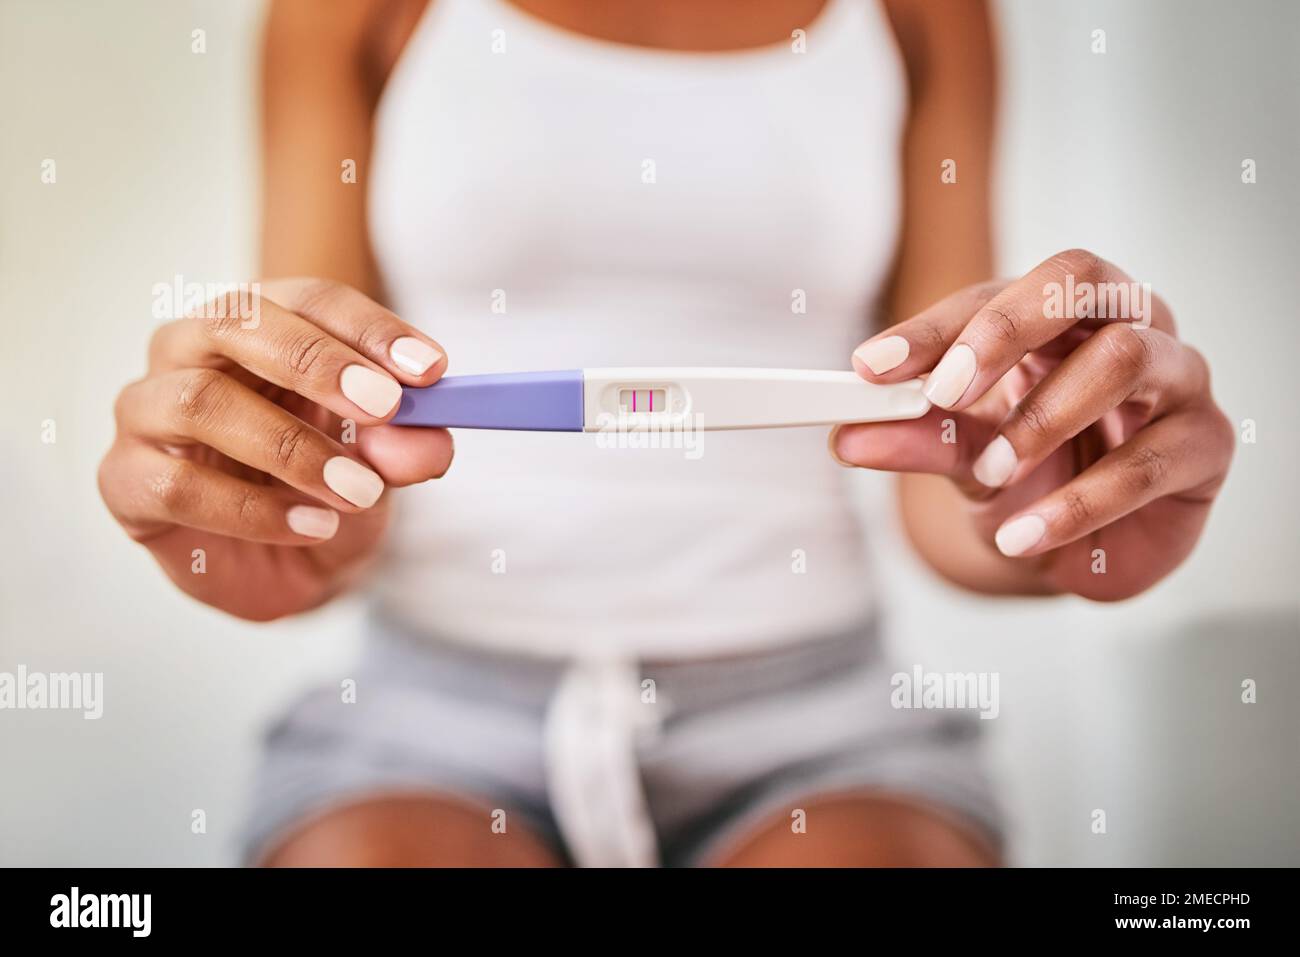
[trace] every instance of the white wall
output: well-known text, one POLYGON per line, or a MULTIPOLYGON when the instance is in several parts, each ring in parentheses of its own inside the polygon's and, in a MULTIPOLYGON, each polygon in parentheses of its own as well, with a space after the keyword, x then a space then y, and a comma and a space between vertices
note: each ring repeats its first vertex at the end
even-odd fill
MULTIPOLYGON (((1004 272, 1020 272, 1060 247, 1088 245, 1154 285, 1173 304, 1185 334, 1212 358, 1220 399, 1234 420, 1255 419, 1259 442, 1243 447, 1200 549, 1184 569, 1152 593, 1120 606, 986 601, 956 594, 934 581, 897 547, 896 530, 878 537, 878 564, 895 600, 894 640, 904 655, 929 667, 1000 672, 1003 715, 993 723, 992 753, 1013 814, 1012 858, 1024 863, 1300 863, 1296 734, 1300 708, 1287 699, 1300 681, 1297 603, 1296 325, 1300 131, 1299 7, 1286 3, 1010 1, 998 6, 1007 55, 1000 207, 1004 272), (1239 703, 1240 680, 1259 680, 1259 704, 1239 703), (1092 809, 1108 811, 1109 834, 1089 833, 1092 809), (1240 161, 1257 160, 1259 183, 1240 183, 1240 161), (1089 53, 1092 29, 1106 29, 1107 53, 1089 53)), ((141 549, 129 546, 98 501, 94 469, 111 436, 111 397, 142 369, 154 284, 176 275, 234 281, 250 274, 256 201, 252 69, 258 2, 7 0, 0 8, 0 317, 5 333, 0 382, 0 497, 6 548, 0 551, 0 669, 104 671, 108 715, 96 723, 62 712, 0 712, 0 864, 228 863, 259 729, 292 689, 339 670, 355 642, 356 608, 344 605, 294 623, 259 628, 228 620, 174 592, 141 549), (208 812, 208 834, 190 834, 192 809, 208 812), (190 53, 192 29, 207 29, 207 54, 190 53), (57 184, 39 182, 44 159, 57 161, 57 184), (41 444, 43 420, 57 420, 57 443, 41 444)), ((863 476, 864 497, 877 521, 889 525, 884 480, 863 476)))

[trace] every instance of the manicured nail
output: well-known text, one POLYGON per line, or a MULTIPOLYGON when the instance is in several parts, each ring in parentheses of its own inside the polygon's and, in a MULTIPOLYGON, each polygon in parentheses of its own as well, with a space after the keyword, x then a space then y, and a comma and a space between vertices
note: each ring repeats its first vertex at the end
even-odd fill
POLYGON ((987 487, 998 488, 1005 484, 1015 470, 1018 460, 1014 449, 1004 436, 999 435, 989 443, 974 463, 972 470, 975 478, 987 487))
POLYGON ((326 462, 323 471, 324 480, 327 486, 341 497, 362 508, 368 508, 376 502, 384 490, 383 480, 378 474, 346 456, 334 456, 326 462))
POLYGON ((895 368, 905 361, 911 349, 908 340, 902 336, 892 335, 885 338, 864 343, 855 350, 854 355, 877 376, 895 368))
POLYGON ((1020 555, 1034 546, 1041 540, 1046 531, 1045 521, 1037 515, 1026 515, 1004 524, 996 533, 995 540, 998 548, 1005 556, 1012 557, 1020 555))
POLYGON ((403 337, 395 340, 390 347, 390 356, 401 369, 413 375, 422 375, 442 357, 442 353, 426 343, 413 337, 403 337))
POLYGON ((952 347, 929 376, 923 389, 924 394, 936 405, 948 409, 959 401, 973 380, 976 370, 976 357, 972 348, 965 344, 959 344, 952 347))
POLYGON ((287 521, 292 531, 297 534, 316 539, 328 539, 334 537, 339 524, 339 514, 331 509, 296 504, 287 511, 287 521))
POLYGON ((360 365, 354 364, 346 367, 341 374, 341 390, 347 398, 370 415, 380 417, 386 415, 397 403, 401 397, 401 386, 395 379, 360 365))

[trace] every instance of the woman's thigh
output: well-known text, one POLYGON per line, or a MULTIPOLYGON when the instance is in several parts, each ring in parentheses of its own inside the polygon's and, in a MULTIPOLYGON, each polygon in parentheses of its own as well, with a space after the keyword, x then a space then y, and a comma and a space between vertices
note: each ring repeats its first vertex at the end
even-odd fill
POLYGON ((972 829, 966 829, 940 812, 902 797, 862 794, 813 799, 777 813, 735 841, 710 864, 729 867, 958 867, 999 866, 997 853, 972 829))
POLYGON ((563 861, 545 843, 513 820, 507 820, 504 833, 492 829, 492 811, 446 796, 396 795, 379 797, 348 804, 307 820, 278 842, 262 862, 264 866, 281 867, 540 867, 563 866, 563 861))

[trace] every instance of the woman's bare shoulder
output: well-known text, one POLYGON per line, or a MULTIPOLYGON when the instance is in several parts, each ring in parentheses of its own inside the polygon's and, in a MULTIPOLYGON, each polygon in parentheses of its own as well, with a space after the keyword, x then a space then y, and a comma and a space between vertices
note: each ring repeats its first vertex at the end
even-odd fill
POLYGON ((338 189, 349 164, 364 171, 370 155, 373 114, 390 72, 426 5, 426 0, 273 0, 265 27, 262 64, 263 194, 262 274, 330 277, 379 297, 379 284, 369 245, 364 189, 338 189))
POLYGON ((310 58, 335 71, 342 65, 352 65, 359 81, 380 90, 426 7, 435 0, 344 0, 323 4, 316 0, 272 0, 266 24, 265 43, 268 55, 301 60, 310 58))
POLYGON ((975 47, 978 53, 986 52, 990 47, 988 6, 985 0, 883 0, 883 4, 892 24, 910 76, 914 83, 933 69, 941 67, 947 55, 955 49, 975 47))

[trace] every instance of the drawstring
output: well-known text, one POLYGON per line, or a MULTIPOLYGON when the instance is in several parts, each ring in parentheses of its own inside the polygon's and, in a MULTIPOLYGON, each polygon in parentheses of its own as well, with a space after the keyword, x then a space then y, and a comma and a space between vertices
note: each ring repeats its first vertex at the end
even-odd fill
POLYGON ((656 730, 659 709, 641 704, 639 675, 631 661, 606 658, 585 658, 572 662, 561 678, 547 709, 544 734, 550 803, 572 857, 580 867, 650 867, 659 864, 657 842, 642 785, 636 749, 638 736, 656 730))

